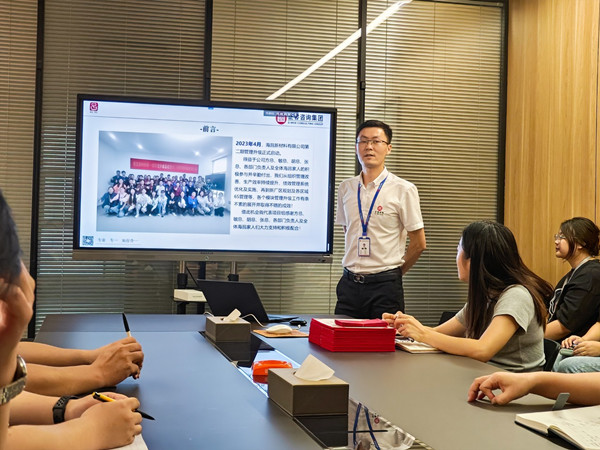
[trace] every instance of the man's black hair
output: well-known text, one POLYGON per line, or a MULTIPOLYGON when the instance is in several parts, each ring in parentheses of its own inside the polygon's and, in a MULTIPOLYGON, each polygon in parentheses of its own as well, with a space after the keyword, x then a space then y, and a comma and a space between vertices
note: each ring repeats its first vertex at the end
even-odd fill
POLYGON ((375 120, 369 120, 362 123, 357 129, 356 134, 357 139, 361 130, 365 128, 379 128, 383 130, 386 136, 388 144, 392 142, 392 130, 390 126, 385 123, 381 121, 375 120))

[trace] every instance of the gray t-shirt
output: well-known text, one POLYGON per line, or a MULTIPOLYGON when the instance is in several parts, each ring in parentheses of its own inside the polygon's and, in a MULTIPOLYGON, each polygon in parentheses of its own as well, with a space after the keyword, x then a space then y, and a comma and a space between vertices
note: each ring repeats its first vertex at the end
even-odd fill
MULTIPOLYGON (((540 370, 545 362, 543 343, 544 332, 542 325, 538 324, 535 314, 534 301, 528 290, 520 285, 513 285, 506 289, 500 296, 495 306, 493 316, 506 315, 510 316, 515 320, 519 327, 514 334, 500 351, 490 359, 490 363, 496 366, 512 372, 522 372, 540 370)), ((465 305, 455 316, 460 323, 465 326, 465 305)))

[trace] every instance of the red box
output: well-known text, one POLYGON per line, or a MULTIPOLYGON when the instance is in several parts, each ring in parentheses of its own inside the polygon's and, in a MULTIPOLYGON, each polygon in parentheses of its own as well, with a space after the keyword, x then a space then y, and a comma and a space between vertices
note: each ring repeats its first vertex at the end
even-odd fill
MULTIPOLYGON (((335 319, 312 319, 309 332, 309 341, 328 350, 336 352, 387 352, 395 351, 395 342, 396 330, 391 327, 364 327, 340 326, 335 324, 335 319)), ((350 319, 359 321, 363 319, 350 319)))

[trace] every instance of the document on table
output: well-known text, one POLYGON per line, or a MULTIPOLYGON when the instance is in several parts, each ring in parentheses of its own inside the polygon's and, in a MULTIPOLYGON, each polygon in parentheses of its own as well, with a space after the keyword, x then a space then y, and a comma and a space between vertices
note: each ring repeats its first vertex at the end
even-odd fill
POLYGON ((546 435, 551 434, 557 435, 581 449, 600 449, 600 406, 591 406, 552 411, 521 414, 516 415, 515 421, 524 426, 546 435))
POLYGON ((141 434, 135 436, 134 441, 130 444, 120 447, 117 449, 136 450, 148 450, 148 448, 141 434))
POLYGON ((395 343, 396 347, 401 349, 410 353, 415 353, 419 354, 424 353, 442 353, 442 351, 425 343, 400 338, 396 338, 395 343))

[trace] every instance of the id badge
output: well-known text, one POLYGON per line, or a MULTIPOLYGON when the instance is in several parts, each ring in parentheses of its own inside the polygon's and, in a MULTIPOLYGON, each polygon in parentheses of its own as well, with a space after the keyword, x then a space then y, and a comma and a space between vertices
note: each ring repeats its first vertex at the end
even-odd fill
POLYGON ((362 236, 358 238, 358 256, 361 257, 369 257, 370 255, 370 238, 365 236, 362 236))

